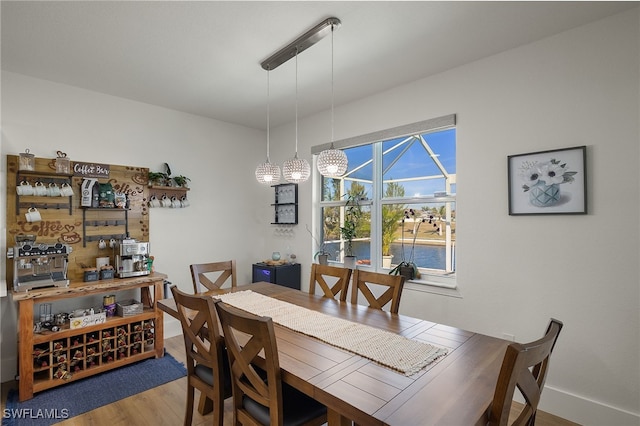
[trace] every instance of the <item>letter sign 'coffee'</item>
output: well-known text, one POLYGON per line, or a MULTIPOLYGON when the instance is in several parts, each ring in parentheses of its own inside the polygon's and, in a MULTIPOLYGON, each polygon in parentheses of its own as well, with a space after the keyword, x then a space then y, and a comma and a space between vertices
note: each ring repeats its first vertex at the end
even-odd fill
POLYGON ((75 176, 79 176, 89 178, 108 178, 110 171, 110 165, 106 164, 92 163, 78 162, 74 162, 74 167, 73 168, 75 176))

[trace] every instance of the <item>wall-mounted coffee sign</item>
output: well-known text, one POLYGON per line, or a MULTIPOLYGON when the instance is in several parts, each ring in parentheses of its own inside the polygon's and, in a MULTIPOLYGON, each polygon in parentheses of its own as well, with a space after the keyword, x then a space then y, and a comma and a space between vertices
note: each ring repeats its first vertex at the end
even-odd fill
POLYGON ((74 175, 83 177, 100 178, 109 178, 110 170, 110 165, 108 164, 91 163, 81 162, 73 162, 73 167, 74 175))

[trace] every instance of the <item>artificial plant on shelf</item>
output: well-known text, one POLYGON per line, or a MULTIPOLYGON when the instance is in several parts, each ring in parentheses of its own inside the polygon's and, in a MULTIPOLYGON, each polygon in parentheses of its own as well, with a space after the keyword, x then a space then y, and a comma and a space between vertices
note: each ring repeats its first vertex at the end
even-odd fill
POLYGON ((173 177, 173 180, 176 184, 177 186, 187 188, 188 186, 188 182, 190 182, 190 178, 187 177, 182 175, 181 175, 173 177))

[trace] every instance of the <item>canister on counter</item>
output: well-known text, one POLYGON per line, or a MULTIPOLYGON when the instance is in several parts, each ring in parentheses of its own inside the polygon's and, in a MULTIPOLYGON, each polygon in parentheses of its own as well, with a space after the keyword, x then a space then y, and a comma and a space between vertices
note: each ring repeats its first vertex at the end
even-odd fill
POLYGON ((111 317, 115 315, 116 309, 116 299, 115 295, 107 295, 103 297, 103 306, 106 312, 107 317, 111 317))

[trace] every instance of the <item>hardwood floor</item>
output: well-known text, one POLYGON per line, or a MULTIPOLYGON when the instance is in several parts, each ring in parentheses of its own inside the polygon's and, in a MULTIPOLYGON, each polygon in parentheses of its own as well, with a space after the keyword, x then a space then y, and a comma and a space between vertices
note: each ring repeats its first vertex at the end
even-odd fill
MULTIPOLYGON (((184 421, 184 412, 186 384, 186 378, 182 378, 100 408, 56 424, 60 426, 107 426, 130 425, 140 426, 173 425, 181 425, 184 421)), ((164 340, 167 351, 180 362, 185 362, 183 342, 181 335, 164 340)), ((544 412, 538 412, 536 426, 573 426, 577 424, 544 412)), ((210 425, 212 421, 212 413, 202 417, 194 408, 193 426, 210 425)), ((233 421, 230 400, 226 400, 225 404, 224 425, 232 425, 233 421)), ((8 391, 14 385, 12 382, 2 383, 2 409, 4 409, 8 391)), ((196 390, 196 407, 199 395, 196 390)))

